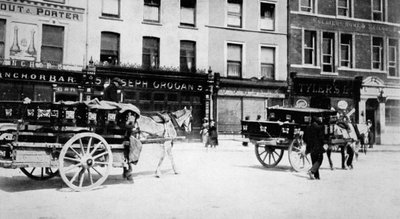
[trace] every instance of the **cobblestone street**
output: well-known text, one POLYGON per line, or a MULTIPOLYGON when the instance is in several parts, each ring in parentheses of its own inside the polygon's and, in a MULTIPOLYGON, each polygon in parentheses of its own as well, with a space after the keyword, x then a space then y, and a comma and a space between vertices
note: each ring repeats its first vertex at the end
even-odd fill
POLYGON ((154 173, 160 151, 157 145, 146 145, 143 150, 141 160, 135 170, 135 184, 127 184, 121 177, 121 169, 114 169, 102 187, 88 192, 72 192, 63 183, 59 177, 43 182, 33 181, 26 177, 18 170, 0 169, 0 218, 321 218, 400 218, 400 192, 400 150, 380 150, 378 145, 366 155, 360 154, 353 170, 340 170, 340 153, 332 154, 335 170, 330 169, 325 155, 321 171, 321 181, 309 180, 307 174, 293 172, 289 164, 286 153, 276 168, 266 169, 256 159, 253 146, 243 147, 239 141, 221 140, 220 147, 206 150, 200 143, 177 143, 174 147, 175 162, 179 165, 180 174, 174 176, 168 159, 164 160, 162 178, 155 178, 154 173))

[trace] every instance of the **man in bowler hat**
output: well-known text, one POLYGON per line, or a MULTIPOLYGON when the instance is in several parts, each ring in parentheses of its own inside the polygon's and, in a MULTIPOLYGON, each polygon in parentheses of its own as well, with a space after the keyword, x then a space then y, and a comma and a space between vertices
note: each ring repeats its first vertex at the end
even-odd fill
POLYGON ((307 144, 306 149, 306 153, 311 153, 311 157, 312 165, 311 169, 308 172, 310 179, 320 179, 319 169, 322 163, 323 159, 323 154, 325 151, 324 146, 325 142, 324 133, 324 127, 322 124, 322 117, 314 117, 316 116, 312 117, 312 124, 306 128, 304 135, 304 140, 307 144))
POLYGON ((113 78, 109 86, 105 88, 103 96, 103 100, 116 102, 120 102, 120 96, 118 92, 118 87, 122 85, 122 81, 120 78, 116 77, 114 78, 113 78))

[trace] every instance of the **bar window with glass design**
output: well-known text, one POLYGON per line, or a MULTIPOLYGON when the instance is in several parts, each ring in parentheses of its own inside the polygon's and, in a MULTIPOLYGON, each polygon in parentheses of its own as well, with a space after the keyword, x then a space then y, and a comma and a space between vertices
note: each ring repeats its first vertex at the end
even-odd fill
POLYGON ((153 37, 143 37, 143 47, 142 60, 142 64, 143 68, 158 68, 159 66, 159 38, 153 37))
POLYGON ((144 0, 144 6, 143 17, 144 21, 155 22, 160 22, 160 0, 144 0))
POLYGON ((378 21, 383 21, 384 19, 384 5, 383 0, 372 0, 372 16, 373 20, 378 21))
POLYGON ((304 44, 303 49, 304 49, 303 53, 304 57, 304 64, 316 65, 316 31, 311 31, 305 30, 304 33, 304 44))
POLYGON ((399 63, 399 55, 398 57, 399 51, 399 41, 395 39, 389 39, 389 46, 388 51, 389 49, 388 60, 388 64, 389 76, 394 77, 399 77, 399 73, 398 69, 399 63))
POLYGON ((102 0, 102 16, 115 17, 120 17, 120 0, 102 0))
POLYGON ((180 25, 187 26, 195 26, 195 22, 196 6, 196 0, 181 0, 180 25))
POLYGON ((348 17, 352 16, 351 15, 351 0, 338 0, 337 3, 337 11, 338 15, 348 17))
POLYGON ((379 70, 383 70, 383 58, 384 54, 383 47, 383 38, 377 37, 373 37, 372 40, 372 69, 379 70))
POLYGON ((119 64, 119 57, 120 51, 119 53, 120 43, 120 36, 118 33, 108 32, 102 32, 101 35, 101 42, 100 61, 105 65, 115 65, 119 64))
POLYGON ((230 77, 238 77, 238 78, 242 77, 242 45, 238 44, 228 44, 227 47, 227 76, 230 77))
POLYGON ((275 77, 275 48, 271 47, 261 47, 261 58, 260 56, 261 64, 261 78, 266 79, 274 79, 275 77))
POLYGON ((0 60, 3 60, 5 57, 5 42, 6 26, 6 20, 2 19, 0 19, 0 60))
POLYGON ((233 27, 242 27, 242 0, 228 0, 227 20, 227 25, 233 27))
POLYGON ((275 18, 275 6, 276 5, 263 2, 261 2, 260 7, 260 28, 263 30, 274 30, 275 18))
POLYGON ((180 44, 180 70, 184 72, 195 72, 196 70, 196 43, 192 41, 181 41, 180 44))
POLYGON ((352 68, 353 65, 352 64, 353 51, 352 46, 353 45, 352 40, 352 35, 350 34, 341 34, 340 39, 340 50, 341 48, 340 55, 340 66, 345 67, 352 68))
POLYGON ((335 71, 334 66, 334 56, 335 58, 334 50, 334 46, 335 38, 334 33, 325 32, 323 33, 322 46, 322 71, 325 72, 333 72, 335 71))
POLYGON ((315 7, 314 3, 315 4, 314 0, 300 0, 300 11, 304 12, 308 12, 313 13, 315 12, 314 5, 315 7))
POLYGON ((49 63, 54 64, 62 64, 63 62, 63 58, 64 36, 64 27, 60 26, 47 25, 43 25, 42 30, 42 35, 41 58, 41 62, 49 63))

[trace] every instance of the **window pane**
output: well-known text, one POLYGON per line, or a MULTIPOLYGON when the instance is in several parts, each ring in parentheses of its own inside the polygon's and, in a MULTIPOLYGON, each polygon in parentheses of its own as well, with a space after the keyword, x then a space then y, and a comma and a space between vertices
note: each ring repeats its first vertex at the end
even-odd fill
POLYGON ((381 0, 373 0, 373 10, 376 11, 381 11, 381 0))
POLYGON ((228 76, 235 77, 240 77, 241 73, 241 63, 228 61, 228 76))
POLYGON ((314 47, 315 32, 309 31, 305 31, 305 37, 304 42, 305 40, 305 45, 306 47, 310 47, 310 48, 314 47))
POLYGON ((195 12, 194 8, 190 8, 182 7, 181 10, 181 23, 186 24, 194 24, 195 20, 194 21, 195 16, 195 12))
POLYGON ((309 49, 305 49, 304 54, 304 60, 305 64, 313 64, 313 50, 309 49))
POLYGON ((103 0, 103 14, 110 15, 119 15, 119 0, 103 0))
POLYGON ((348 6, 347 1, 349 0, 338 0, 338 6, 343 7, 347 7, 348 6))
POLYGON ((54 46, 63 47, 63 43, 64 39, 63 40, 64 32, 64 27, 57 26, 43 25, 42 44, 43 45, 50 46, 54 46))
POLYGON ((274 79, 274 65, 272 64, 262 64, 261 67, 261 77, 265 78, 274 79))
POLYGON ((274 50, 276 49, 272 48, 268 48, 264 47, 261 50, 261 62, 264 63, 274 63, 274 50))
POLYGON ((5 32, 6 24, 5 20, 1 19, 0 20, 0 42, 3 42, 4 44, 5 38, 5 32))
POLYGON ((242 54, 242 50, 241 52, 242 49, 240 45, 228 44, 228 60, 235 61, 241 61, 242 57, 241 58, 242 54))
POLYGON ((149 6, 145 5, 144 8, 144 20, 155 21, 159 22, 159 7, 157 6, 149 6))
POLYGON ((62 48, 46 47, 42 47, 41 52, 41 61, 44 62, 48 62, 53 64, 62 63, 63 57, 63 52, 62 48))

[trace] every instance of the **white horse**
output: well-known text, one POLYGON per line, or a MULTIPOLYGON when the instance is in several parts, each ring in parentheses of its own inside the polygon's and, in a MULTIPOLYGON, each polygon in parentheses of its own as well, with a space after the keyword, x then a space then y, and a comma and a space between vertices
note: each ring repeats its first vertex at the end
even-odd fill
POLYGON ((161 156, 156 169, 155 173, 157 178, 162 176, 160 169, 166 154, 171 162, 172 168, 175 174, 179 173, 176 167, 174 159, 172 152, 173 142, 178 136, 176 128, 182 128, 187 133, 191 132, 192 110, 185 107, 183 110, 179 110, 175 112, 169 113, 159 114, 159 116, 151 117, 141 115, 137 120, 137 122, 141 135, 145 138, 161 138, 161 156))

